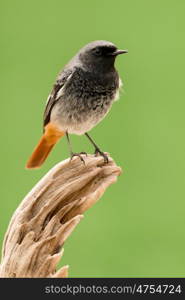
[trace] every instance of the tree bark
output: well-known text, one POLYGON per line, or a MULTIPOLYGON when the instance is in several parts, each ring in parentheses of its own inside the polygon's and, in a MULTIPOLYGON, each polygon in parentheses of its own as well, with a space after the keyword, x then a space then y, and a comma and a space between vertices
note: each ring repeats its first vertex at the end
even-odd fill
POLYGON ((63 253, 63 246, 65 241, 82 218, 84 212, 92 206, 102 195, 108 186, 116 181, 118 175, 120 174, 121 170, 109 156, 109 164, 104 164, 104 159, 100 156, 96 157, 89 155, 85 158, 85 166, 77 156, 71 161, 68 159, 59 163, 48 172, 36 185, 23 200, 13 215, 4 239, 3 247, 2 260, 0 267, 0 277, 12 277, 16 278, 25 277, 31 278, 40 277, 68 277, 68 266, 64 266, 56 272, 56 267, 63 253))

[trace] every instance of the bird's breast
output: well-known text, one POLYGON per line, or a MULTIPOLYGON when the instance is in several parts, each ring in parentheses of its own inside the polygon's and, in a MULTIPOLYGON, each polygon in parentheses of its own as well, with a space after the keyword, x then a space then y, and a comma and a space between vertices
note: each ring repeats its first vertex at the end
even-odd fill
POLYGON ((119 89, 119 85, 120 85, 118 76, 113 76, 112 79, 104 80, 103 78, 92 76, 89 74, 82 74, 78 72, 74 74, 63 90, 63 93, 61 98, 55 106, 53 110, 53 116, 63 127, 64 130, 66 127, 70 134, 71 133, 82 134, 87 131, 88 131, 103 119, 110 109, 114 100, 118 98, 119 89))

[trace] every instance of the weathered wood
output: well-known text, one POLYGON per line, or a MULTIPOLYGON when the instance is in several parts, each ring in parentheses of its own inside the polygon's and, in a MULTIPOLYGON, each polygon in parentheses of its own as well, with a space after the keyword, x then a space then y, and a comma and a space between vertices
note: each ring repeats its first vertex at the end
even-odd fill
POLYGON ((109 156, 109 163, 105 165, 102 157, 95 157, 92 155, 84 156, 85 162, 85 166, 77 156, 71 161, 68 159, 59 163, 48 172, 36 185, 28 194, 21 203, 13 215, 4 239, 2 259, 0 267, 0 277, 27 277, 31 278, 38 277, 67 277, 68 273, 68 266, 64 266, 60 270, 56 271, 56 267, 63 253, 63 245, 65 241, 79 222, 83 216, 82 214, 94 204, 102 195, 108 186, 116 181, 118 175, 120 174, 121 170, 109 156))

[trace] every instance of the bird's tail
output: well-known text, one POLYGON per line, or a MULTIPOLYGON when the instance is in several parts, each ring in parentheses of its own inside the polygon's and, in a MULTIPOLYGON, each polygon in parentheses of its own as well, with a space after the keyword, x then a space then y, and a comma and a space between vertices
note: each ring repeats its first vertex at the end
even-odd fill
POLYGON ((38 144, 34 150, 26 165, 26 168, 30 169, 35 168, 39 168, 44 162, 52 149, 57 142, 61 137, 65 135, 65 132, 59 131, 56 127, 56 126, 50 123, 45 127, 45 131, 38 144))

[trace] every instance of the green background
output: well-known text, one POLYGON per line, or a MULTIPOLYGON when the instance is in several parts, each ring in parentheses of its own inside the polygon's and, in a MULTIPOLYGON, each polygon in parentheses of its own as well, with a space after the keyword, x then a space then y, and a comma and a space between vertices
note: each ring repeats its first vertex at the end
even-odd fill
MULTIPOLYGON (((1 148, 0 163, 1 178, 0 225, 0 240, 2 240, 12 214, 22 199, 34 185, 55 163, 69 156, 65 139, 58 144, 41 170, 29 171, 23 168, 42 132, 42 116, 45 102, 57 74, 64 64, 84 45, 92 40, 103 39, 112 41, 120 48, 129 49, 129 54, 118 57, 116 65, 124 82, 124 90, 119 101, 115 104, 106 119, 90 132, 96 141, 106 151, 110 152, 112 156, 123 169, 123 173, 116 184, 110 187, 100 201, 86 213, 84 218, 65 244, 65 253, 60 265, 70 264, 70 277, 142 277, 185 276, 185 121, 185 85, 184 81, 185 59, 185 21, 184 16, 185 4, 183 0, 172 1, 162 0, 151 1, 147 0, 101 0, 89 1, 85 0, 71 1, 54 0, 50 1, 0 0, 0 33, 1 37, 0 58, 0 107, 1 148)), ((85 137, 72 136, 73 146, 76 151, 84 150, 93 151, 85 137)))

